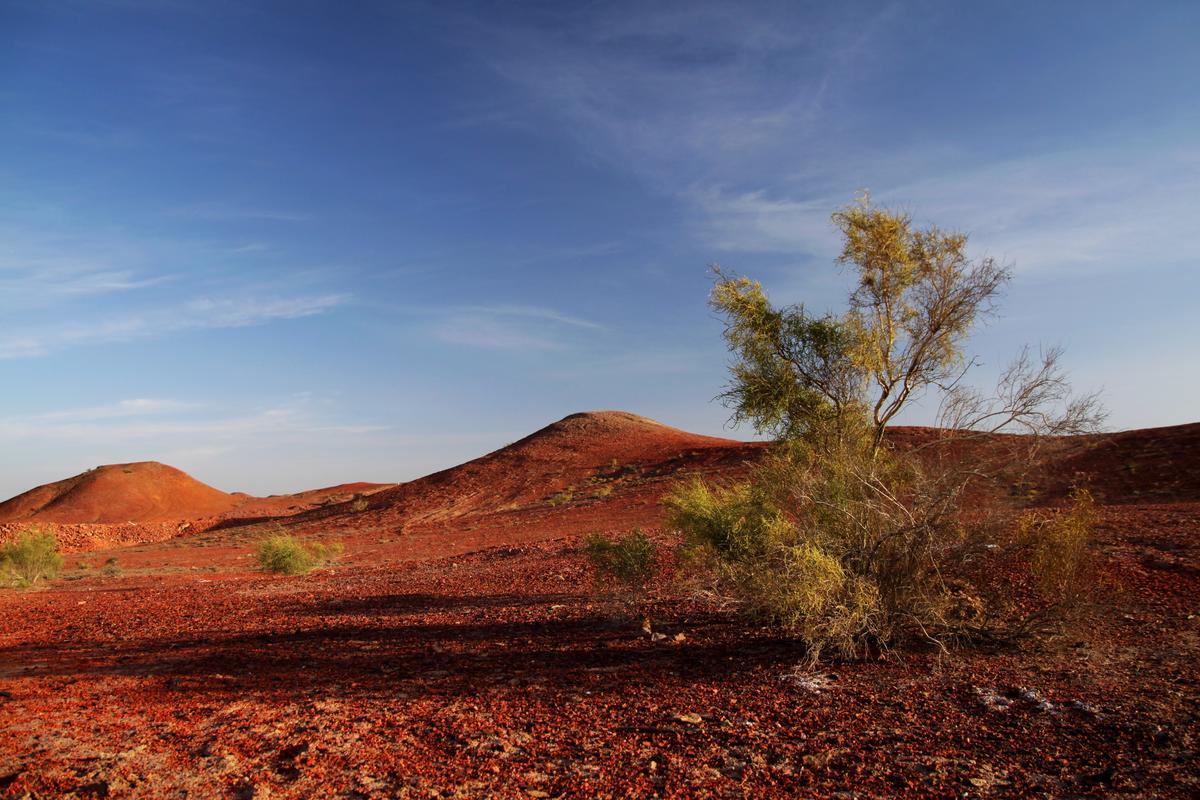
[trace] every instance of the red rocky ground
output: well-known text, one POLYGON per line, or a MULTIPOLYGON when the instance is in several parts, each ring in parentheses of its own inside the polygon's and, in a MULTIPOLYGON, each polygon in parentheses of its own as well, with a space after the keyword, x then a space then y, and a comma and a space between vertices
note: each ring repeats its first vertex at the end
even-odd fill
POLYGON ((263 526, 231 526, 128 548, 72 554, 65 575, 44 589, 0 593, 0 797, 563 797, 1196 796, 1200 789, 1196 754, 1200 496, 1189 439, 1199 428, 1162 429, 1110 448, 1073 451, 1092 472, 1173 475, 1171 489, 1107 481, 1099 536, 1109 588, 1081 631, 1034 651, 907 653, 875 663, 828 664, 816 673, 796 671, 804 656, 795 643, 665 589, 648 606, 654 638, 594 601, 578 544, 579 533, 645 525, 666 545, 656 499, 678 474, 737 475, 760 448, 685 434, 629 415, 588 415, 568 419, 485 459, 372 496, 368 505, 329 506, 286 520, 300 535, 345 542, 347 556, 339 566, 294 579, 252 573, 248 555, 263 526), (100 576, 94 568, 113 555, 123 567, 120 577, 100 576))

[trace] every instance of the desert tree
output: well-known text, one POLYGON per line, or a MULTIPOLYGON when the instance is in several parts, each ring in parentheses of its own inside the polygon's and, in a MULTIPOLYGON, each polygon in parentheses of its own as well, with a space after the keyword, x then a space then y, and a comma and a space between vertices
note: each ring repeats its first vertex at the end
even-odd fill
MULTIPOLYGON (((1062 349, 1022 350, 990 393, 970 388, 965 380, 975 363, 964 350, 973 326, 993 313, 1012 270, 990 258, 970 258, 965 234, 915 225, 909 215, 874 206, 866 196, 832 215, 844 243, 836 262, 853 278, 845 311, 812 315, 803 306, 773 307, 760 283, 718 269, 710 304, 725 320, 724 337, 734 358, 725 399, 735 422, 747 422, 779 443, 749 483, 722 488, 696 481, 680 487, 666 499, 675 526, 684 532, 693 563, 703 563, 722 589, 752 612, 799 630, 815 654, 828 645, 845 656, 878 650, 911 633, 939 644, 980 634, 991 625, 997 603, 985 580, 969 580, 969 565, 995 550, 1000 514, 979 513, 1006 476, 1028 473, 1047 440, 1097 428, 1104 416, 1096 395, 1074 396, 1060 362, 1062 349), (938 432, 902 450, 887 440, 888 426, 912 401, 934 395, 941 401, 938 432)), ((1060 565, 1053 574, 1074 576, 1079 571, 1060 565)), ((1058 530, 1046 524, 1029 530, 1058 530)))

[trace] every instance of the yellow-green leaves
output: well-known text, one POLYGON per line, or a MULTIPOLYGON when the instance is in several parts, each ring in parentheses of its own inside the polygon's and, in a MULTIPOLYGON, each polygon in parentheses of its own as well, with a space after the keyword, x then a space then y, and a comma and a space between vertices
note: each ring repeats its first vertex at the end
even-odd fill
POLYGON ((950 382, 962 363, 964 342, 978 316, 989 311, 995 297, 1011 277, 1008 270, 991 259, 971 261, 966 254, 967 236, 934 228, 916 229, 908 215, 872 206, 867 195, 857 203, 835 213, 832 218, 843 234, 844 244, 838 263, 854 267, 858 283, 851 295, 846 325, 854 333, 853 360, 871 376, 874 394, 872 406, 877 435, 914 395, 928 386, 950 382))
POLYGON ((843 235, 843 248, 837 262, 853 269, 855 282, 845 314, 813 317, 801 306, 773 308, 759 282, 718 272, 710 303, 726 320, 725 339, 737 359, 732 367, 733 380, 724 398, 734 410, 734 420, 752 422, 757 430, 784 439, 800 437, 834 419, 836 428, 850 418, 866 414, 875 430, 874 440, 877 447, 885 427, 913 397, 928 387, 952 382, 962 364, 964 342, 978 316, 990 311, 993 300, 1009 278, 1009 271, 988 258, 973 263, 966 255, 967 236, 934 228, 917 229, 908 215, 872 206, 866 195, 859 201, 835 213, 832 219, 843 235))

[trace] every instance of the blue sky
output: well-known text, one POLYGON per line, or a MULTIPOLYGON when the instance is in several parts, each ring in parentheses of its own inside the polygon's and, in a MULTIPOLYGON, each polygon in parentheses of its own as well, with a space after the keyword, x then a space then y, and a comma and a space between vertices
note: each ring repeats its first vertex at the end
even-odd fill
POLYGON ((999 318, 971 340, 983 383, 1023 344, 1063 344, 1077 386, 1104 389, 1114 429, 1196 421, 1200 214, 1200 3, 383 3, 0 0, 0 449, 0 496, 108 462, 162 459, 228 491, 281 492, 351 480, 404 480, 469 459, 578 409, 621 408, 700 432, 750 436, 723 428, 728 412, 711 400, 726 380, 720 325, 705 306, 711 261, 761 279, 775 300, 837 310, 847 291, 828 214, 868 187, 877 200, 971 235, 972 252, 1013 262, 1016 277, 999 318))

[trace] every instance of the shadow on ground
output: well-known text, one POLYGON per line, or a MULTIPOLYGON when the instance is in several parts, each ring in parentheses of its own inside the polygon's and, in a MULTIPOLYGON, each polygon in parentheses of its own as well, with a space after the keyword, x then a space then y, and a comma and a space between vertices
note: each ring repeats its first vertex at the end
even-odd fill
POLYGON ((409 690, 430 694, 475 694, 494 686, 548 683, 559 689, 603 690, 605 686, 657 683, 672 675, 687 681, 730 676, 739 671, 794 664, 802 654, 795 640, 771 638, 720 640, 728 621, 711 613, 662 621, 659 625, 671 635, 652 641, 632 619, 615 623, 575 595, 531 595, 501 594, 465 597, 417 593, 355 599, 289 602, 270 611, 270 632, 197 631, 194 636, 79 640, 52 645, 27 645, 0 650, 0 675, 81 679, 109 676, 161 678, 163 688, 234 696, 277 691, 353 695, 390 695, 409 690))

